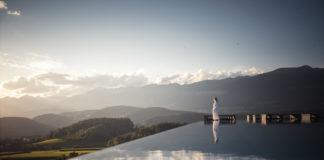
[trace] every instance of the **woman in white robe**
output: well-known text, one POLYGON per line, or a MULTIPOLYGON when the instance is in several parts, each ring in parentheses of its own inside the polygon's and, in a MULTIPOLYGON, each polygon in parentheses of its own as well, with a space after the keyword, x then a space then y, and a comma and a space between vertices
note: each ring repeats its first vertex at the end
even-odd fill
POLYGON ((219 111, 219 106, 217 97, 215 97, 214 100, 212 111, 213 120, 215 121, 219 121, 220 117, 219 119, 218 109, 219 111))

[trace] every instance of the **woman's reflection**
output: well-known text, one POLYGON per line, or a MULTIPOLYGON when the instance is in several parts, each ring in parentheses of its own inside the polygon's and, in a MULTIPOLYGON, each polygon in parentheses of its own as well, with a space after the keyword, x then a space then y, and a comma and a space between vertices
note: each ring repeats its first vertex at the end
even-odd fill
POLYGON ((219 137, 218 138, 219 134, 218 136, 219 132, 219 129, 218 129, 220 121, 213 121, 213 130, 214 142, 217 143, 218 143, 219 137))

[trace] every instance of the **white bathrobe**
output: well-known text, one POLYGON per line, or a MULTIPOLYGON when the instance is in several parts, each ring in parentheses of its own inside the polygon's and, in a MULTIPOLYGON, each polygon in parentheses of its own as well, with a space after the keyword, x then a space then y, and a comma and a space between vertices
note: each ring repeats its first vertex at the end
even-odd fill
POLYGON ((219 116, 218 111, 219 109, 219 105, 217 101, 214 101, 212 110, 213 120, 219 120, 219 116))

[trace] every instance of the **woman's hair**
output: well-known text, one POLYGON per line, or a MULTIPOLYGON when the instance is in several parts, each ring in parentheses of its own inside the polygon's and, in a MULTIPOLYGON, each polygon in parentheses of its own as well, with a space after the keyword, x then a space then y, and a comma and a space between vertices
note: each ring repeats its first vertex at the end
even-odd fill
POLYGON ((217 101, 218 101, 217 97, 215 97, 214 100, 217 101))

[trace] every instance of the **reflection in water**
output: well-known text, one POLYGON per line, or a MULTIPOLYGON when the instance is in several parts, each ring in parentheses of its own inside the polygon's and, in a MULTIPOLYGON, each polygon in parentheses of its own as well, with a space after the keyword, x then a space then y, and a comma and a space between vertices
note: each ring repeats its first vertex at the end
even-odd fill
POLYGON ((252 115, 252 121, 255 125, 256 121, 256 115, 252 115))
MULTIPOLYGON (((158 150, 142 152, 135 152, 127 150, 114 149, 111 153, 110 157, 101 157, 100 159, 106 160, 110 159, 117 160, 122 160, 120 159, 127 160, 165 160, 163 159, 174 160, 182 159, 187 160, 197 160, 218 159, 259 159, 264 159, 266 158, 258 157, 253 155, 249 156, 238 156, 234 154, 223 154, 205 153, 200 151, 190 150, 182 150, 172 151, 158 150)), ((82 157, 77 157, 75 158, 70 159, 73 160, 81 160, 86 159, 88 158, 82 157)))
MULTIPOLYGON (((324 129, 324 123, 319 122, 315 123, 298 125, 300 122, 289 125, 280 125, 287 123, 284 121, 277 125, 272 121, 266 123, 272 126, 263 126, 259 124, 254 125, 245 123, 244 121, 237 121, 237 123, 224 123, 227 121, 220 120, 218 126, 217 121, 216 124, 200 122, 194 123, 157 134, 138 139, 112 147, 78 157, 74 159, 77 160, 134 159, 154 159, 158 160, 189 159, 199 159, 203 160, 216 159, 256 159, 259 157, 263 157, 271 159, 323 159, 324 155, 323 150, 324 145, 323 141, 324 129), (221 139, 216 145, 214 142, 214 130, 218 140, 221 139), (217 130, 221 130, 220 134, 217 130)), ((259 120, 257 123, 261 123, 259 120)))
POLYGON ((304 114, 260 114, 246 115, 246 122, 249 123, 250 123, 252 118, 252 124, 261 123, 262 125, 273 124, 282 124, 280 123, 288 124, 307 123, 319 122, 321 120, 320 115, 316 114, 302 113, 304 114))
POLYGON ((267 115, 265 114, 261 114, 261 123, 262 125, 266 125, 267 123, 267 115))
POLYGON ((214 142, 217 143, 219 139, 218 135, 219 133, 219 125, 220 121, 213 121, 213 130, 214 142))
POLYGON ((301 123, 311 123, 311 115, 309 114, 301 114, 301 123))
POLYGON ((250 121, 250 115, 246 115, 246 122, 249 123, 250 121))

